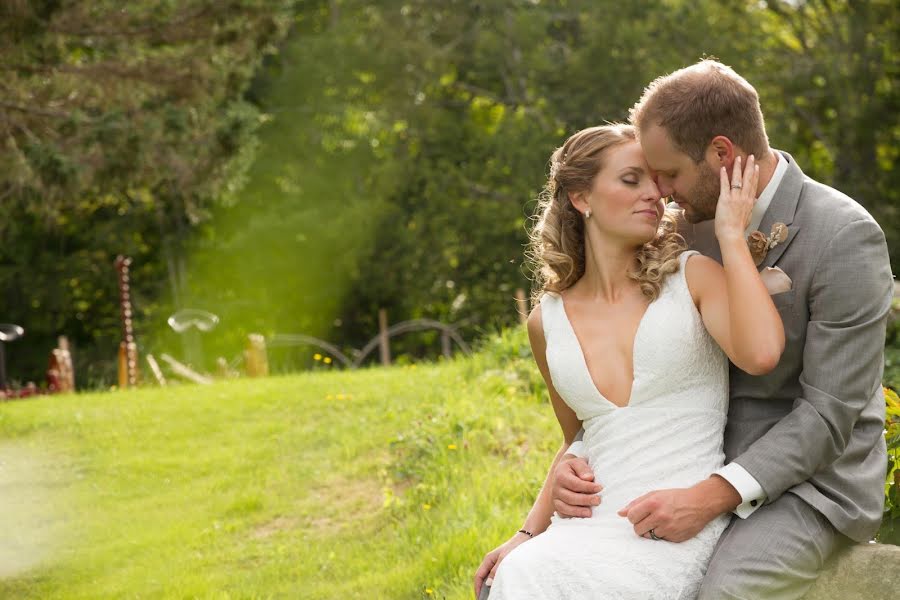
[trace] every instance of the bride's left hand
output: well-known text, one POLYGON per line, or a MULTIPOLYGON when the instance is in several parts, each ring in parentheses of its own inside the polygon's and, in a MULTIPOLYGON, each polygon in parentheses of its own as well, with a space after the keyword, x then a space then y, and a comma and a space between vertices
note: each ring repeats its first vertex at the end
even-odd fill
POLYGON ((733 170, 730 180, 727 174, 725 166, 720 169, 720 195, 716 206, 715 223, 715 233, 720 245, 733 238, 743 240, 745 230, 750 222, 752 211, 756 201, 756 195, 759 177, 759 168, 754 156, 750 154, 742 168, 742 160, 740 156, 736 157, 733 166, 733 170))
POLYGON ((483 585, 491 585, 493 579, 502 560, 514 549, 519 545, 527 541, 532 538, 522 533, 516 533, 512 538, 497 548, 486 554, 474 577, 474 587, 476 599, 480 594, 483 585))

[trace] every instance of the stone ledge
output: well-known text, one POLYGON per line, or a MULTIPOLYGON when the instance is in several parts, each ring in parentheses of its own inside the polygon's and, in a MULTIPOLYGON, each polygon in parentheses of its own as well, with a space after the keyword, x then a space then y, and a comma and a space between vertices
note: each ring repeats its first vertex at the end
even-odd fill
POLYGON ((900 546, 876 544, 857 544, 842 551, 829 560, 816 582, 803 600, 886 600, 896 598, 900 595, 900 546))

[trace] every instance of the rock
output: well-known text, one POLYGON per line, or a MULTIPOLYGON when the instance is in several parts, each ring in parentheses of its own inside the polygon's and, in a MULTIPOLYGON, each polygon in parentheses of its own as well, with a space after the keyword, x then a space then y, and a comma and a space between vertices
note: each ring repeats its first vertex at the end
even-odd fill
POLYGON ((900 546, 877 544, 857 544, 840 552, 829 560, 813 587, 803 600, 887 600, 900 597, 900 546))

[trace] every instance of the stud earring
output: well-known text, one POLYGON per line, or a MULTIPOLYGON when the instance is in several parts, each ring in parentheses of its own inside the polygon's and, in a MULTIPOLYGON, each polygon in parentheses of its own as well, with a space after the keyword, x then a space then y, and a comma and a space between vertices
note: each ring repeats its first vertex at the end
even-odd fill
POLYGON ((591 217, 592 212, 590 208, 589 208, 585 211, 584 216, 587 220, 588 219, 591 217))

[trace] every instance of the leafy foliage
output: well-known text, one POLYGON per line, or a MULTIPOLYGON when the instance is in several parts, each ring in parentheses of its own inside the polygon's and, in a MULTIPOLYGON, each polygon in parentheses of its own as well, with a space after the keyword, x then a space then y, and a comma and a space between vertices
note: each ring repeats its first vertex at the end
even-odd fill
POLYGON ((900 398, 894 390, 884 387, 886 406, 886 421, 885 436, 888 453, 887 475, 885 486, 885 510, 882 524, 876 539, 881 542, 900 545, 900 398))
MULTIPOLYGON (((301 333, 327 338, 349 353, 376 333, 378 309, 387 309, 391 323, 422 316, 460 324, 469 339, 516 322, 514 292, 531 284, 522 258, 526 232, 551 150, 576 129, 607 120, 622 120, 649 80, 710 54, 742 72, 760 92, 772 144, 793 154, 808 174, 855 197, 879 219, 897 256, 898 148, 897 38, 898 6, 895 2, 646 0, 445 2, 334 0, 141 1, 120 10, 121 3, 18 2, 0 8, 0 66, 6 74, 0 94, 0 296, 6 301, 0 319, 24 324, 29 334, 11 353, 11 371, 40 374, 50 342, 60 332, 75 338, 76 360, 108 356, 112 368, 117 312, 108 264, 118 252, 134 256, 138 336, 146 348, 171 348, 179 341, 159 329, 173 307, 193 306, 219 313, 223 323, 208 340, 209 355, 238 356, 247 331, 301 333), (77 295, 55 281, 74 278, 82 291, 77 295)), ((395 355, 434 356, 438 349, 432 334, 392 339, 395 355)))
POLYGON ((121 252, 135 258, 133 289, 139 334, 165 314, 160 305, 177 305, 187 288, 184 247, 192 229, 209 216, 210 203, 226 198, 252 159, 260 113, 242 97, 263 55, 271 54, 288 29, 291 1, 231 0, 227 2, 150 0, 143 2, 6 2, 0 9, 0 170, 0 297, 4 298, 2 320, 24 324, 27 336, 11 352, 11 372, 40 373, 57 334, 67 334, 74 343, 79 384, 108 382, 119 328, 112 260, 121 252))

